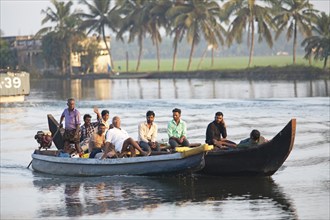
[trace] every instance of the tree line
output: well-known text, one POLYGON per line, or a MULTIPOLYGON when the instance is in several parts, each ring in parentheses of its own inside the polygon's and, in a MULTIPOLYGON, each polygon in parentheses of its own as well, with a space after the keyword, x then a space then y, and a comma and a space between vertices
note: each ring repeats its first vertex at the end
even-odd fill
POLYGON ((205 42, 205 50, 211 50, 213 65, 214 53, 220 47, 230 47, 234 44, 247 43, 249 58, 247 67, 252 64, 256 42, 265 41, 270 48, 279 37, 284 34, 287 41, 292 40, 292 63, 296 64, 296 55, 299 33, 304 37, 301 46, 305 47, 305 59, 318 59, 324 61, 324 68, 326 68, 328 56, 330 55, 330 16, 325 13, 315 10, 309 0, 225 0, 221 1, 209 0, 115 0, 95 0, 91 1, 81 0, 80 3, 87 7, 87 11, 79 10, 72 11, 73 1, 65 1, 51 0, 53 8, 49 7, 41 12, 45 14, 42 24, 51 23, 51 26, 45 27, 38 31, 36 37, 42 38, 42 48, 47 64, 60 67, 63 73, 72 73, 70 53, 85 51, 85 55, 89 54, 89 57, 85 57, 87 63, 91 63, 98 54, 97 45, 92 43, 83 45, 79 43, 93 33, 98 33, 98 39, 104 41, 109 57, 111 66, 115 67, 111 49, 105 34, 110 31, 116 36, 112 41, 116 40, 129 44, 137 42, 138 48, 136 71, 139 71, 145 39, 150 39, 155 51, 157 62, 157 70, 160 70, 160 45, 165 37, 171 39, 173 52, 172 57, 172 70, 175 70, 178 51, 183 41, 187 42, 190 48, 187 71, 190 70, 192 59, 197 45, 205 42))

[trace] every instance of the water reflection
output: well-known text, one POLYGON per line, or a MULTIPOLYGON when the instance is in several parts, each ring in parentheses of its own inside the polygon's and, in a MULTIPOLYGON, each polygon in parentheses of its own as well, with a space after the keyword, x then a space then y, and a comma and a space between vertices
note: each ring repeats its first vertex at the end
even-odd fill
MULTIPOLYGON (((119 214, 129 210, 150 211, 155 210, 159 207, 166 204, 174 204, 177 208, 184 207, 189 203, 193 203, 203 211, 203 207, 216 212, 226 212, 229 207, 225 204, 237 201, 243 201, 248 204, 248 211, 252 213, 256 213, 258 208, 267 207, 266 213, 276 213, 277 219, 298 219, 295 210, 290 201, 285 195, 280 187, 270 178, 222 178, 198 176, 192 177, 188 176, 170 177, 126 177, 122 176, 95 178, 77 178, 57 177, 35 173, 35 177, 33 183, 36 188, 43 193, 43 200, 40 204, 48 204, 41 207, 38 214, 39 217, 49 217, 68 216, 72 217, 103 214, 101 215, 119 214), (58 194, 59 190, 63 192, 64 202, 54 201, 55 207, 49 203, 49 199, 58 194)), ((235 210, 236 205, 229 210, 235 210)))
POLYGON ((98 100, 121 99, 246 99, 269 98, 317 97, 325 97, 329 96, 329 80, 299 81, 263 81, 241 80, 216 80, 194 79, 120 79, 110 80, 106 79, 96 80, 65 80, 61 81, 52 79, 53 80, 32 81, 31 93, 44 98, 65 99, 70 96, 83 100, 98 100))

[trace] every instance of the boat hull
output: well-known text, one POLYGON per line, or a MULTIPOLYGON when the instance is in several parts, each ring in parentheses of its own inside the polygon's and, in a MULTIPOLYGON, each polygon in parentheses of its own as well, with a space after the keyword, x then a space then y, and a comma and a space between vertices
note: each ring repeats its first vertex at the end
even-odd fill
POLYGON ((272 140, 256 147, 251 147, 247 149, 237 149, 225 151, 209 151, 205 156, 205 166, 199 173, 203 174, 221 176, 271 176, 280 168, 290 153, 293 147, 296 127, 296 120, 292 119, 272 140))
MULTIPOLYGON (((45 155, 40 153, 41 151, 36 150, 32 155, 32 167, 35 171, 49 174, 69 176, 99 176, 122 175, 162 175, 171 174, 188 173, 202 169, 204 165, 204 153, 201 149, 201 152, 196 154, 187 156, 183 153, 166 154, 162 155, 128 158, 105 159, 105 160, 96 159, 74 158, 69 158, 57 157, 53 155, 45 155)), ((57 152, 53 150, 54 154, 57 152)))

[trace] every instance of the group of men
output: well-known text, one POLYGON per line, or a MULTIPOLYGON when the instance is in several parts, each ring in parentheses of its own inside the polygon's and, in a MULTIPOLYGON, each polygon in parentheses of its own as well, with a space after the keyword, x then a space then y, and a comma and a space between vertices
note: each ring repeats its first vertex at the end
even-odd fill
MULTIPOLYGON (((138 124, 138 141, 135 141, 121 126, 121 121, 119 116, 113 116, 111 125, 109 122, 109 110, 104 110, 100 113, 97 107, 94 108, 94 112, 97 116, 97 122, 91 122, 91 115, 85 114, 83 118, 85 124, 81 125, 80 117, 80 113, 75 107, 75 99, 69 98, 67 104, 68 107, 63 112, 60 119, 60 127, 65 118, 65 131, 63 136, 64 142, 64 151, 69 153, 71 144, 75 144, 75 149, 81 157, 84 152, 89 152, 89 157, 92 158, 98 157, 102 159, 114 157, 122 157, 128 154, 132 157, 136 156, 137 151, 144 156, 150 155, 152 151, 161 151, 160 145, 157 141, 158 127, 154 122, 155 114, 152 110, 146 113, 146 121, 138 124)), ((253 130, 250 135, 250 138, 243 140, 237 145, 234 142, 227 140, 227 134, 225 122, 223 118, 223 113, 217 112, 214 120, 207 126, 206 135, 206 143, 214 146, 220 149, 224 149, 240 147, 247 147, 263 143, 267 140, 261 136, 259 131, 253 130)), ((172 111, 172 119, 167 126, 167 132, 169 139, 169 144, 171 149, 180 146, 189 146, 190 144, 187 138, 187 129, 186 122, 181 119, 181 110, 175 107, 172 111)))

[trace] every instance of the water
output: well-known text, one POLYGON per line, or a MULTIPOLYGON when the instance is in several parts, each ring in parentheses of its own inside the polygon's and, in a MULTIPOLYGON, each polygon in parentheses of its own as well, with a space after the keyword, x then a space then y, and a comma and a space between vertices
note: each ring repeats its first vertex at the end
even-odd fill
POLYGON ((261 82, 225 81, 220 82, 191 80, 142 80, 131 80, 67 81, 63 83, 55 80, 38 82, 32 82, 30 95, 24 103, 1 105, 1 195, 1 219, 121 219, 125 218, 132 219, 252 219, 329 219, 330 176, 329 178, 330 108, 328 81, 288 82, 261 82), (191 142, 204 142, 206 125, 213 120, 215 111, 222 111, 228 128, 228 138, 236 142, 247 137, 252 128, 258 128, 264 137, 270 139, 287 124, 291 118, 297 118, 297 128, 294 148, 284 165, 272 177, 264 178, 183 176, 163 177, 138 177, 124 176, 83 178, 54 176, 37 173, 25 168, 31 160, 31 154, 37 146, 34 136, 38 130, 47 130, 46 114, 52 113, 57 120, 66 106, 65 99, 71 96, 77 97, 77 107, 82 114, 88 113, 93 115, 92 121, 96 117, 93 113, 93 106, 97 106, 101 109, 109 109, 111 117, 118 114, 122 119, 122 125, 133 138, 137 138, 137 124, 145 119, 146 110, 154 110, 159 128, 159 140, 166 140, 166 124, 171 118, 171 110, 176 107, 182 108, 182 119, 188 123, 188 137, 191 142))

